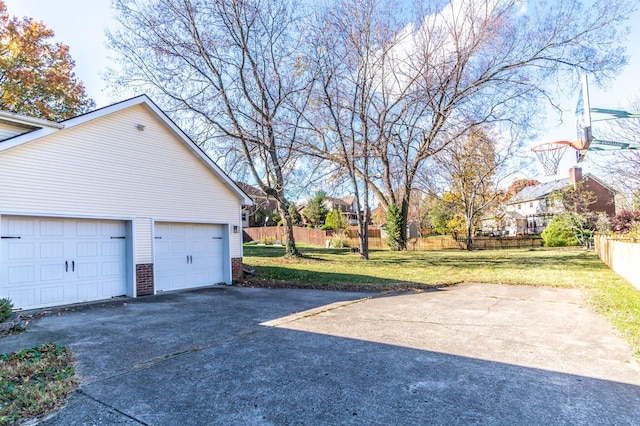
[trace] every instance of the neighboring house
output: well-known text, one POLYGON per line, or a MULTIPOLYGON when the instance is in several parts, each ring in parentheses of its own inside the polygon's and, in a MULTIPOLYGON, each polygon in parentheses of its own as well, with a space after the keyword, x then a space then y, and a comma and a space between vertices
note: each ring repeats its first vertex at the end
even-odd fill
POLYGON ((514 220, 514 217, 518 216, 522 216, 514 212, 509 215, 501 209, 490 214, 482 216, 480 220, 481 228, 481 234, 485 236, 495 236, 500 237, 508 235, 507 224, 514 220))
POLYGON ((246 206, 242 212, 242 227, 250 227, 263 226, 265 225, 264 221, 268 218, 270 214, 277 210, 277 203, 275 199, 267 194, 259 188, 240 182, 235 183, 250 197, 253 202, 253 206, 246 206), (261 209, 264 213, 264 216, 256 213, 261 209))
POLYGON ((584 190, 591 191, 597 200, 589 206, 589 211, 604 212, 611 216, 615 215, 615 191, 590 174, 583 176, 581 168, 573 166, 570 170, 569 178, 561 179, 526 187, 506 202, 504 221, 504 225, 508 235, 513 236, 525 234, 537 234, 543 231, 553 216, 563 211, 563 207, 554 203, 549 197, 552 193, 566 188, 577 183, 581 183, 584 190))
MULTIPOLYGON (((337 198, 329 197, 325 197, 324 205, 328 211, 336 210, 340 210, 347 220, 347 223, 352 226, 358 224, 357 217, 357 201, 356 197, 337 198)), ((300 204, 296 207, 302 218, 305 226, 307 223, 304 213, 307 204, 300 204)))
POLYGON ((132 297, 167 291, 231 282, 242 275, 242 247, 241 214, 242 206, 251 204, 250 198, 146 96, 140 96, 58 123, 0 112, 0 297, 11 299, 16 309, 29 309, 97 300, 126 295, 132 297))
POLYGON ((348 225, 358 225, 357 216, 357 202, 356 197, 338 198, 327 197, 325 200, 325 204, 329 211, 337 209, 340 210, 347 220, 348 225))

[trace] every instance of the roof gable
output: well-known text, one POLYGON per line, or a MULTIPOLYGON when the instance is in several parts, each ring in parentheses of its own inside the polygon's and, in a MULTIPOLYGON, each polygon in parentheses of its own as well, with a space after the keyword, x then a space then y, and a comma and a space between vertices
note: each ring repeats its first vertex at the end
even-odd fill
POLYGON ((263 191, 261 189, 251 185, 242 182, 236 181, 235 180, 236 185, 246 194, 250 197, 253 198, 268 198, 269 196, 263 191))
POLYGON ((610 192, 614 195, 617 194, 618 191, 617 191, 592 174, 590 173, 586 173, 588 174, 584 175, 581 181, 587 180, 587 178, 595 181, 604 188, 610 192))
MULTIPOLYGON (((45 122, 41 120, 43 125, 28 132, 0 142, 0 155, 6 151, 24 144, 33 142, 57 132, 63 132, 68 129, 99 119, 135 106, 141 106, 182 143, 208 168, 213 175, 224 183, 232 192, 236 194, 243 205, 252 205, 252 201, 217 165, 149 98, 145 94, 72 118, 59 123, 45 122)), ((143 125, 139 130, 145 130, 143 125)))

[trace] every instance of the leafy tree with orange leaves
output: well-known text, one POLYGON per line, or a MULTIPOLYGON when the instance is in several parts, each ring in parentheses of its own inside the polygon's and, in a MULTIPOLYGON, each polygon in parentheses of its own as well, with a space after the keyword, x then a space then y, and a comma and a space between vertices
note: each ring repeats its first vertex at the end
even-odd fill
POLYGON ((87 97, 83 83, 77 79, 73 71, 75 64, 69 53, 69 47, 63 44, 49 41, 54 37, 54 32, 42 23, 26 17, 21 18, 9 16, 4 1, 0 0, 0 109, 12 112, 55 121, 63 120, 87 111, 95 106, 94 100, 87 97))

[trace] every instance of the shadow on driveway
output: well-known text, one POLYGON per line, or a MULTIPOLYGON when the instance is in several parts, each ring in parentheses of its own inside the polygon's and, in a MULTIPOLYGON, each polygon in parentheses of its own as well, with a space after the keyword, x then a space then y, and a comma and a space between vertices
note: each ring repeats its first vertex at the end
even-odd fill
POLYGON ((580 304, 576 294, 559 289, 464 285, 446 290, 369 299, 370 294, 321 291, 257 289, 225 287, 92 305, 37 320, 27 333, 0 339, 0 352, 52 340, 69 345, 76 355, 82 393, 74 394, 67 406, 44 424, 58 425, 103 424, 195 425, 215 424, 505 424, 636 424, 640 416, 640 374, 635 362, 625 362, 627 355, 609 328, 595 332, 603 324, 580 304), (555 321, 551 308, 573 318, 583 310, 586 317, 555 325, 557 337, 547 327, 555 321), (540 338, 552 342, 549 347, 540 347, 531 320, 541 324, 540 338), (595 374, 573 374, 580 364, 593 365, 595 374), (611 369, 614 379, 595 377, 611 369), (549 363, 549 368, 531 368, 536 362, 549 363), (513 360, 522 359, 522 363, 493 361, 487 358, 513 360), (504 345, 511 346, 511 354, 504 354, 504 345), (559 348, 555 339, 568 341, 559 348), (612 355, 603 359, 601 350, 612 355), (514 326, 519 320, 527 327, 514 326))

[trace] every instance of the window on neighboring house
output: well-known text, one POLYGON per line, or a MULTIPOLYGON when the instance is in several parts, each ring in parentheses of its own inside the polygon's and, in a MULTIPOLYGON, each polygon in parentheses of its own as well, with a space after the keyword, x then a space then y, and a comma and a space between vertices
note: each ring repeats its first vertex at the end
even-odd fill
POLYGON ((533 202, 530 202, 529 205, 530 208, 534 207, 533 206, 533 202))
POLYGON ((247 219, 247 215, 246 211, 243 211, 242 214, 242 221, 246 221, 247 219))
POLYGON ((517 207, 518 210, 521 209, 521 204, 518 204, 517 207))

